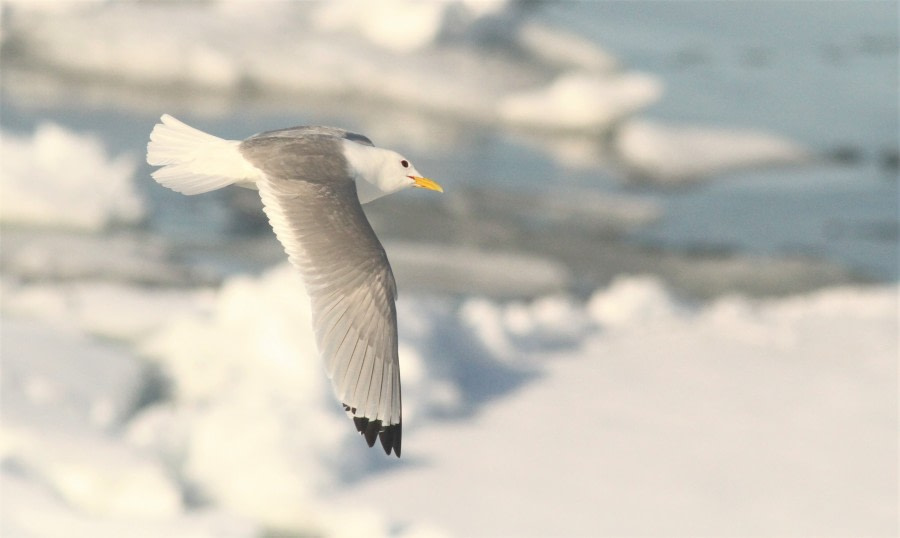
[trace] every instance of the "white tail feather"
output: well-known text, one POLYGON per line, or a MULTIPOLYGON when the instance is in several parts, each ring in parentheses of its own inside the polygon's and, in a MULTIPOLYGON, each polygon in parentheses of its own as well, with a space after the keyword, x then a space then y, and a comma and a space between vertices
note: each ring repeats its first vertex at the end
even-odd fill
POLYGON ((187 195, 204 193, 236 183, 246 187, 253 187, 261 172, 244 159, 238 148, 240 141, 224 140, 189 126, 165 113, 161 118, 161 122, 153 128, 147 150, 147 161, 150 165, 163 167, 152 173, 152 177, 163 186, 187 195))

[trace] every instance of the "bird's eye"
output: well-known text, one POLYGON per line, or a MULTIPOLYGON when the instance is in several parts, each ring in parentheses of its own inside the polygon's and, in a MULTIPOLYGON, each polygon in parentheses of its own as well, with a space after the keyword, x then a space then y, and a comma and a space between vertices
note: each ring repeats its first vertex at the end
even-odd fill
POLYGON ((401 160, 400 163, 404 168, 408 168, 409 167, 409 163, 408 161, 404 159, 405 160, 401 160))

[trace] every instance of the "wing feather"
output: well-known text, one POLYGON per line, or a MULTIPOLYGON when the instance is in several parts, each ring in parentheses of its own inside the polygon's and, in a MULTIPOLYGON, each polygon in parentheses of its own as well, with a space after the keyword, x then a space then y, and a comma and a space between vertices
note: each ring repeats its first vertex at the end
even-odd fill
POLYGON ((396 286, 386 255, 363 212, 352 180, 338 181, 316 181, 299 178, 283 178, 267 173, 258 183, 265 211, 292 264, 301 271, 311 301, 314 329, 319 350, 335 391, 368 443, 373 446, 377 434, 386 453, 400 455, 401 405, 395 304, 396 286))
MULTIPOLYGON (((368 388, 371 383, 372 375, 374 364, 373 342, 367 342, 363 347, 359 372, 352 384, 352 400, 359 403, 359 408, 364 416, 368 401, 368 388)), ((366 313, 366 317, 371 317, 373 313, 373 304, 370 300, 366 313)), ((376 327, 379 320, 375 320, 376 327)))
MULTIPOLYGON (((352 401, 352 394, 350 394, 350 387, 352 383, 355 388, 355 382, 358 378, 361 367, 361 355, 364 351, 365 344, 362 344, 360 338, 354 338, 353 341, 345 341, 342 347, 346 355, 346 359, 342 359, 342 363, 346 364, 346 369, 343 373, 338 384, 339 389, 338 391, 340 399, 344 402, 352 401)), ((358 409, 360 406, 352 406, 358 409)))
POLYGON ((384 373, 384 364, 377 361, 373 361, 373 373, 370 382, 370 391, 366 401, 366 406, 364 410, 364 415, 378 419, 378 403, 380 400, 382 392, 382 380, 384 373))
POLYGON ((326 349, 326 354, 330 354, 334 356, 333 358, 335 370, 332 380, 337 395, 345 404, 343 392, 343 381, 350 366, 350 355, 347 348, 358 338, 352 327, 348 327, 341 337, 328 343, 326 349))

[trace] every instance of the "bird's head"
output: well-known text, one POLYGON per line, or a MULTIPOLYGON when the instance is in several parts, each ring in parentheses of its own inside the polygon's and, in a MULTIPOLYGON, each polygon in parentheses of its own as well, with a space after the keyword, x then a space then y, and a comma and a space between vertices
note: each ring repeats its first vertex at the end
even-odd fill
POLYGON ((351 166, 356 170, 357 190, 361 203, 366 203, 380 197, 408 187, 417 187, 442 192, 442 187, 436 182, 423 176, 416 169, 410 161, 398 153, 393 151, 354 143, 346 154, 351 166))

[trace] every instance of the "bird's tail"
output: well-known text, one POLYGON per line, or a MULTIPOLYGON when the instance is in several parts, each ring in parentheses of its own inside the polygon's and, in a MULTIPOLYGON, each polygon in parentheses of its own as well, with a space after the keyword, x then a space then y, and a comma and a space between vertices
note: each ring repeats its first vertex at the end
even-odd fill
POLYGON ((147 148, 147 161, 150 165, 162 167, 152 173, 152 177, 163 186, 187 195, 200 194, 235 184, 252 187, 259 173, 242 155, 238 149, 239 141, 226 140, 209 134, 189 126, 165 113, 152 130, 147 148))

